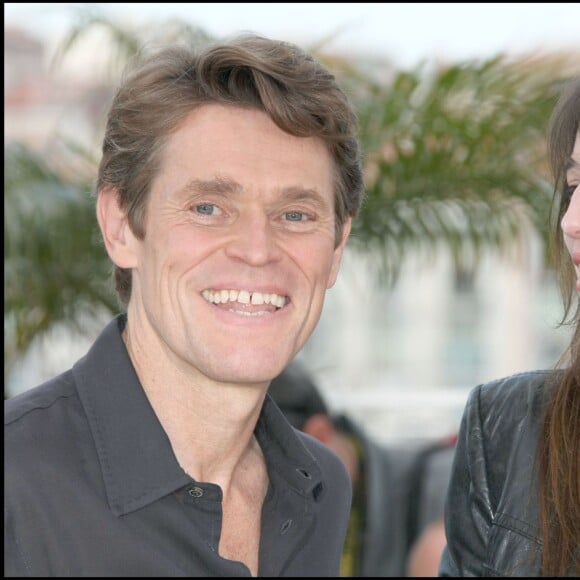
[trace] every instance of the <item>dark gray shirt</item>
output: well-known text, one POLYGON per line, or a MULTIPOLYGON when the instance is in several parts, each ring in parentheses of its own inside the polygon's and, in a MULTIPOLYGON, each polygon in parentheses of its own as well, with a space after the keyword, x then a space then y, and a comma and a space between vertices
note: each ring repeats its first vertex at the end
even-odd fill
MULTIPOLYGON (((168 438, 142 390, 120 335, 126 319, 120 316, 106 327, 87 355, 64 374, 5 402, 5 576, 251 576, 248 568, 241 562, 224 559, 218 553, 222 514, 220 486, 191 479, 177 463, 168 438)), ((340 459, 320 442, 292 428, 268 395, 254 432, 266 458, 270 486, 262 508, 259 576, 337 576, 350 509, 351 482, 340 459)), ((190 444, 203 445, 203 439, 190 444)))

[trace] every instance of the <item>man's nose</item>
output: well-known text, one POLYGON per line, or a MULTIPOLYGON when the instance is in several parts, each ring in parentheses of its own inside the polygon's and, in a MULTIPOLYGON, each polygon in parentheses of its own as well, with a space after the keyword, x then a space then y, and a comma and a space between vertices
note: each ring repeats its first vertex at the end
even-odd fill
POLYGON ((263 211, 253 210, 241 214, 236 221, 232 238, 226 248, 226 254, 230 257, 243 261, 254 266, 261 266, 277 259, 281 253, 277 241, 277 233, 268 216, 263 211))

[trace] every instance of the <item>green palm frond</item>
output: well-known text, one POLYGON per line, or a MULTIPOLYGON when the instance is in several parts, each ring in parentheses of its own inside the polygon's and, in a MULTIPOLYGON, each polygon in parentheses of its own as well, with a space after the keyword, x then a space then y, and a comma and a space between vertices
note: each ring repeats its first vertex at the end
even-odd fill
POLYGON ((74 162, 68 173, 64 172, 62 159, 60 169, 56 172, 47 161, 23 146, 11 144, 5 148, 4 251, 5 291, 4 295, 5 355, 5 369, 11 365, 15 356, 26 351, 34 338, 43 334, 61 321, 79 327, 82 318, 103 308, 113 312, 118 311, 118 304, 109 286, 110 264, 102 245, 99 241, 93 201, 91 197, 91 180, 78 179, 78 151, 73 158, 74 162))
POLYGON ((367 198, 353 227, 353 246, 379 253, 383 277, 394 282, 403 260, 411 253, 421 253, 429 260, 435 248, 447 247, 459 268, 474 269, 482 251, 491 249, 508 255, 526 235, 534 231, 546 242, 551 191, 546 163, 545 130, 560 84, 566 74, 564 64, 548 59, 535 62, 533 69, 528 62, 509 62, 502 55, 486 61, 460 63, 433 70, 398 71, 390 83, 383 84, 368 80, 368 90, 359 92, 358 108, 365 163, 367 198))

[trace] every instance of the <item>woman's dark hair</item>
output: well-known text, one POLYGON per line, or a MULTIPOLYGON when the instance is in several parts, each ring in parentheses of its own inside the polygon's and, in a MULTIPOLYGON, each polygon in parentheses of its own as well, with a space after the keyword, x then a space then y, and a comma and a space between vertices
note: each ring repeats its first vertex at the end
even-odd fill
POLYGON ((580 571, 580 319, 580 304, 575 284, 576 275, 564 243, 560 224, 569 204, 566 175, 568 162, 573 151, 580 126, 580 77, 570 82, 562 94, 552 115, 548 139, 548 150, 555 186, 552 208, 553 247, 560 280, 560 285, 564 306, 562 324, 570 324, 573 329, 572 340, 558 364, 562 369, 558 376, 558 384, 551 390, 541 428, 538 449, 539 479, 539 511, 542 546, 541 576, 555 576, 578 575, 580 571))

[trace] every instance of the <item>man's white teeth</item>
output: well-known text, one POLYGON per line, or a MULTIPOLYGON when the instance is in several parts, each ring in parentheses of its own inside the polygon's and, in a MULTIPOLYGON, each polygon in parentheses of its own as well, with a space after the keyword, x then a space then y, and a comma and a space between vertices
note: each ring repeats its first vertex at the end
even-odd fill
POLYGON ((286 297, 273 293, 252 292, 245 290, 211 290, 207 289, 202 292, 202 296, 209 302, 216 304, 231 302, 237 302, 243 304, 250 304, 255 305, 270 304, 278 308, 284 307, 286 301, 286 297))

